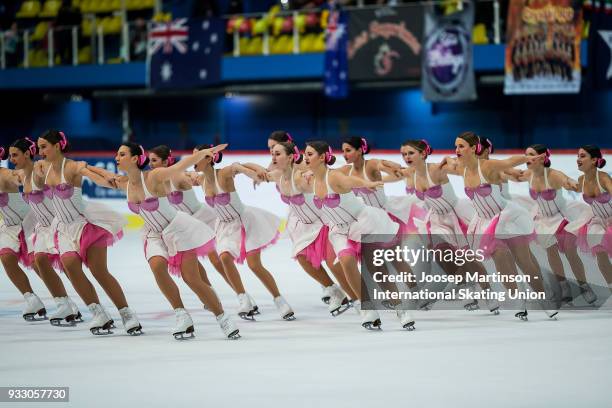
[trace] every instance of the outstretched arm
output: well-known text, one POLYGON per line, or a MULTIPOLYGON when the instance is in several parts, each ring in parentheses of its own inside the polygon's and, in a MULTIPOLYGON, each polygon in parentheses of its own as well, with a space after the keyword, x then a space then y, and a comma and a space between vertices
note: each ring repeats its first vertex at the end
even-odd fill
POLYGON ((165 181, 170 179, 176 175, 176 174, 185 172, 190 167, 201 161, 206 157, 211 156, 215 153, 223 150, 229 145, 225 144, 221 144, 209 149, 205 149, 197 151, 192 154, 182 158, 179 162, 169 167, 155 169, 151 171, 150 175, 156 179, 156 181, 165 181))
POLYGON ((510 157, 506 159, 499 160, 491 159, 484 161, 483 167, 490 172, 503 172, 514 167, 527 163, 530 160, 536 160, 545 157, 545 154, 541 154, 541 155, 533 157, 524 155, 515 155, 510 157))
POLYGON ((382 181, 368 181, 357 177, 351 176, 347 176, 338 171, 334 171, 333 174, 337 183, 341 188, 349 190, 355 188, 362 188, 364 187, 372 189, 385 185, 382 181))

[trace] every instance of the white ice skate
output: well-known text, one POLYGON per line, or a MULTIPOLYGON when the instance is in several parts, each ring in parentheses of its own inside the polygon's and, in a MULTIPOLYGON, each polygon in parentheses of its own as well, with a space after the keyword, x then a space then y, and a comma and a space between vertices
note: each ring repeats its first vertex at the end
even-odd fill
MULTIPOLYGON (((403 310, 398 308, 396 311, 397 316, 400 321, 400 323, 401 327, 409 331, 411 331, 415 330, 415 320, 409 310, 403 310)), ((398 305, 399 308, 402 305, 398 305)))
POLYGON ((380 317, 377 311, 373 310, 363 310, 361 302, 355 302, 355 307, 358 311, 361 317, 362 328, 363 327, 368 330, 381 330, 381 322, 380 317))
POLYGON ((322 287, 321 301, 326 304, 329 304, 332 296, 333 286, 335 286, 336 285, 331 285, 327 287, 323 286, 322 287))
POLYGON ((248 295, 246 293, 238 294, 239 305, 238 312, 239 317, 245 320, 255 320, 253 316, 255 312, 254 311, 253 306, 250 300, 248 295))
POLYGON ((330 296, 328 303, 329 307, 328 309, 332 316, 337 316, 343 313, 350 308, 350 304, 348 299, 344 293, 337 285, 334 284, 324 289, 326 289, 330 296))
POLYGON ((22 316, 27 321, 39 321, 47 319, 46 314, 46 310, 44 305, 38 297, 38 296, 33 293, 29 292, 24 294, 25 305, 22 316), (38 318, 35 316, 39 316, 38 318))
POLYGON ((124 327, 129 335, 133 335, 137 336, 143 334, 141 325, 136 315, 132 312, 130 308, 127 306, 119 310, 120 316, 121 316, 124 327))
POLYGON ((233 340, 240 338, 239 330, 230 318, 223 313, 215 317, 221 329, 227 338, 233 340))
POLYGON ((247 293, 247 295, 252 306, 253 314, 254 315, 258 315, 260 314, 259 309, 254 299, 251 295, 247 293))
POLYGON ((75 314, 75 322, 79 323, 82 322, 83 322, 82 315, 79 310, 77 306, 68 295, 66 298, 72 309, 74 314, 75 314))
POLYGON ((559 282, 559 284, 561 291, 561 299, 560 299, 562 303, 567 303, 571 302, 573 298, 572 297, 571 289, 568 280, 564 280, 559 282))
POLYGON ((183 308, 178 308, 174 310, 176 315, 176 325, 173 331, 173 335, 176 340, 184 340, 195 337, 194 334, 194 329, 193 322, 188 312, 183 308), (184 336, 188 334, 191 336, 184 336))
POLYGON ((54 326, 75 326, 76 324, 75 320, 76 316, 72 307, 69 302, 67 297, 54 297, 57 307, 55 311, 49 316, 50 324, 54 326))
MULTIPOLYGON (((464 302, 463 306, 465 310, 470 311, 475 311, 480 309, 480 307, 478 303, 478 300, 474 299, 465 299, 464 302)), ((476 283, 473 283, 469 284, 463 284, 458 286, 458 289, 467 289, 470 293, 475 291, 478 290, 477 285, 476 283)))
POLYGON ((597 297, 593 291, 588 283, 582 283, 584 284, 580 285, 581 292, 586 302, 590 305, 596 302, 597 298, 597 297))
POLYGON ((290 321, 295 319, 294 313, 290 306, 282 296, 279 296, 273 299, 276 306, 280 313, 281 317, 285 320, 290 321))
POLYGON ((108 315, 102 306, 98 304, 93 303, 87 306, 92 314, 92 319, 90 323, 89 328, 92 334, 97 335, 102 335, 113 334, 110 330, 113 325, 113 321, 108 315), (105 329, 105 332, 101 331, 105 329))

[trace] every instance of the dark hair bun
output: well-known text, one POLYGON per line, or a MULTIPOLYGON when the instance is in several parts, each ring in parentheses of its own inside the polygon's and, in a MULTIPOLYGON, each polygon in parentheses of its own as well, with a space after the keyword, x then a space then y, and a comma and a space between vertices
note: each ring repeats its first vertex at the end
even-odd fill
POLYGON ((603 168, 606 164, 606 160, 602 158, 600 158, 597 162, 597 168, 603 168))
POLYGON ((336 157, 332 155, 329 159, 326 164, 329 165, 333 165, 336 161, 336 157))

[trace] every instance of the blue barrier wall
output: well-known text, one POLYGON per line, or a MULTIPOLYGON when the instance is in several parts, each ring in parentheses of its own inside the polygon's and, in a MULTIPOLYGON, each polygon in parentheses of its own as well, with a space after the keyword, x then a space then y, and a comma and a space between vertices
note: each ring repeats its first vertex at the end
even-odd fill
MULTIPOLYGON (((470 103, 452 104, 433 104, 423 101, 419 89, 352 92, 350 100, 331 102, 315 92, 245 95, 231 97, 215 96, 180 98, 133 99, 130 103, 134 138, 148 147, 162 143, 170 144, 174 149, 190 149, 197 143, 230 142, 232 149, 265 149, 265 139, 271 131, 281 128, 289 130, 301 142, 314 138, 325 138, 337 144, 346 135, 359 134, 368 138, 379 148, 396 149, 405 138, 428 138, 435 148, 451 148, 455 135, 466 130, 474 130, 493 139, 499 148, 519 148, 536 142, 546 143, 555 148, 572 148, 587 142, 611 148, 612 122, 612 92, 586 92, 576 95, 530 96, 504 96, 500 86, 478 88, 479 100, 470 103)), ((76 150, 114 150, 121 141, 121 103, 116 100, 45 102, 39 96, 17 95, 0 112, 0 139, 5 145, 17 137, 26 135, 37 136, 47 128, 60 128, 66 131, 76 150)))

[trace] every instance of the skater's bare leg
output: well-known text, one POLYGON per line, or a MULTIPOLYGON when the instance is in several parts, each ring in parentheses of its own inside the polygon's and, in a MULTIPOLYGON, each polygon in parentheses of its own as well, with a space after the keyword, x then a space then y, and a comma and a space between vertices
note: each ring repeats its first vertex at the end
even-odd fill
POLYGON ((61 260, 66 274, 77 292, 86 305, 89 305, 93 303, 99 304, 99 299, 93 285, 83 272, 81 259, 75 254, 68 253, 62 256, 61 260))
POLYGON ((247 265, 259 279, 274 298, 281 296, 277 286, 275 281, 271 273, 265 268, 261 262, 260 252, 256 252, 246 256, 247 265))
POLYGON ((184 308, 178 287, 168 272, 168 263, 162 256, 155 256, 150 258, 148 262, 152 271, 157 284, 163 294, 169 302, 173 309, 184 308))
POLYGON ((227 252, 223 252, 220 256, 220 259, 223 265, 223 268, 225 272, 230 285, 234 290, 236 294, 244 294, 245 290, 239 273, 235 265, 233 256, 227 252))
POLYGON ((214 315, 217 316, 223 313, 223 309, 219 300, 212 288, 202 280, 198 268, 198 260, 195 254, 187 254, 183 256, 181 266, 181 274, 184 281, 190 288, 214 315))
POLYGON ((53 297, 66 297, 67 295, 65 287, 61 279, 57 273, 53 268, 46 254, 36 254, 35 259, 36 271, 43 281, 53 297))
POLYGON ((333 282, 326 272, 322 267, 316 268, 308 261, 304 255, 298 255, 297 259, 299 263, 306 273, 307 273, 320 284, 326 287, 333 285, 333 282))
POLYGON ((18 263, 18 257, 12 254, 4 254, 0 256, 1 262, 5 270, 7 275, 11 281, 17 288, 22 294, 28 293, 32 293, 32 289, 28 278, 24 271, 21 268, 18 263))
POLYGON ((103 246, 91 246, 87 251, 88 266, 94 277, 97 280, 118 310, 120 310, 128 306, 124 293, 118 282, 108 270, 107 265, 107 247, 103 246))

